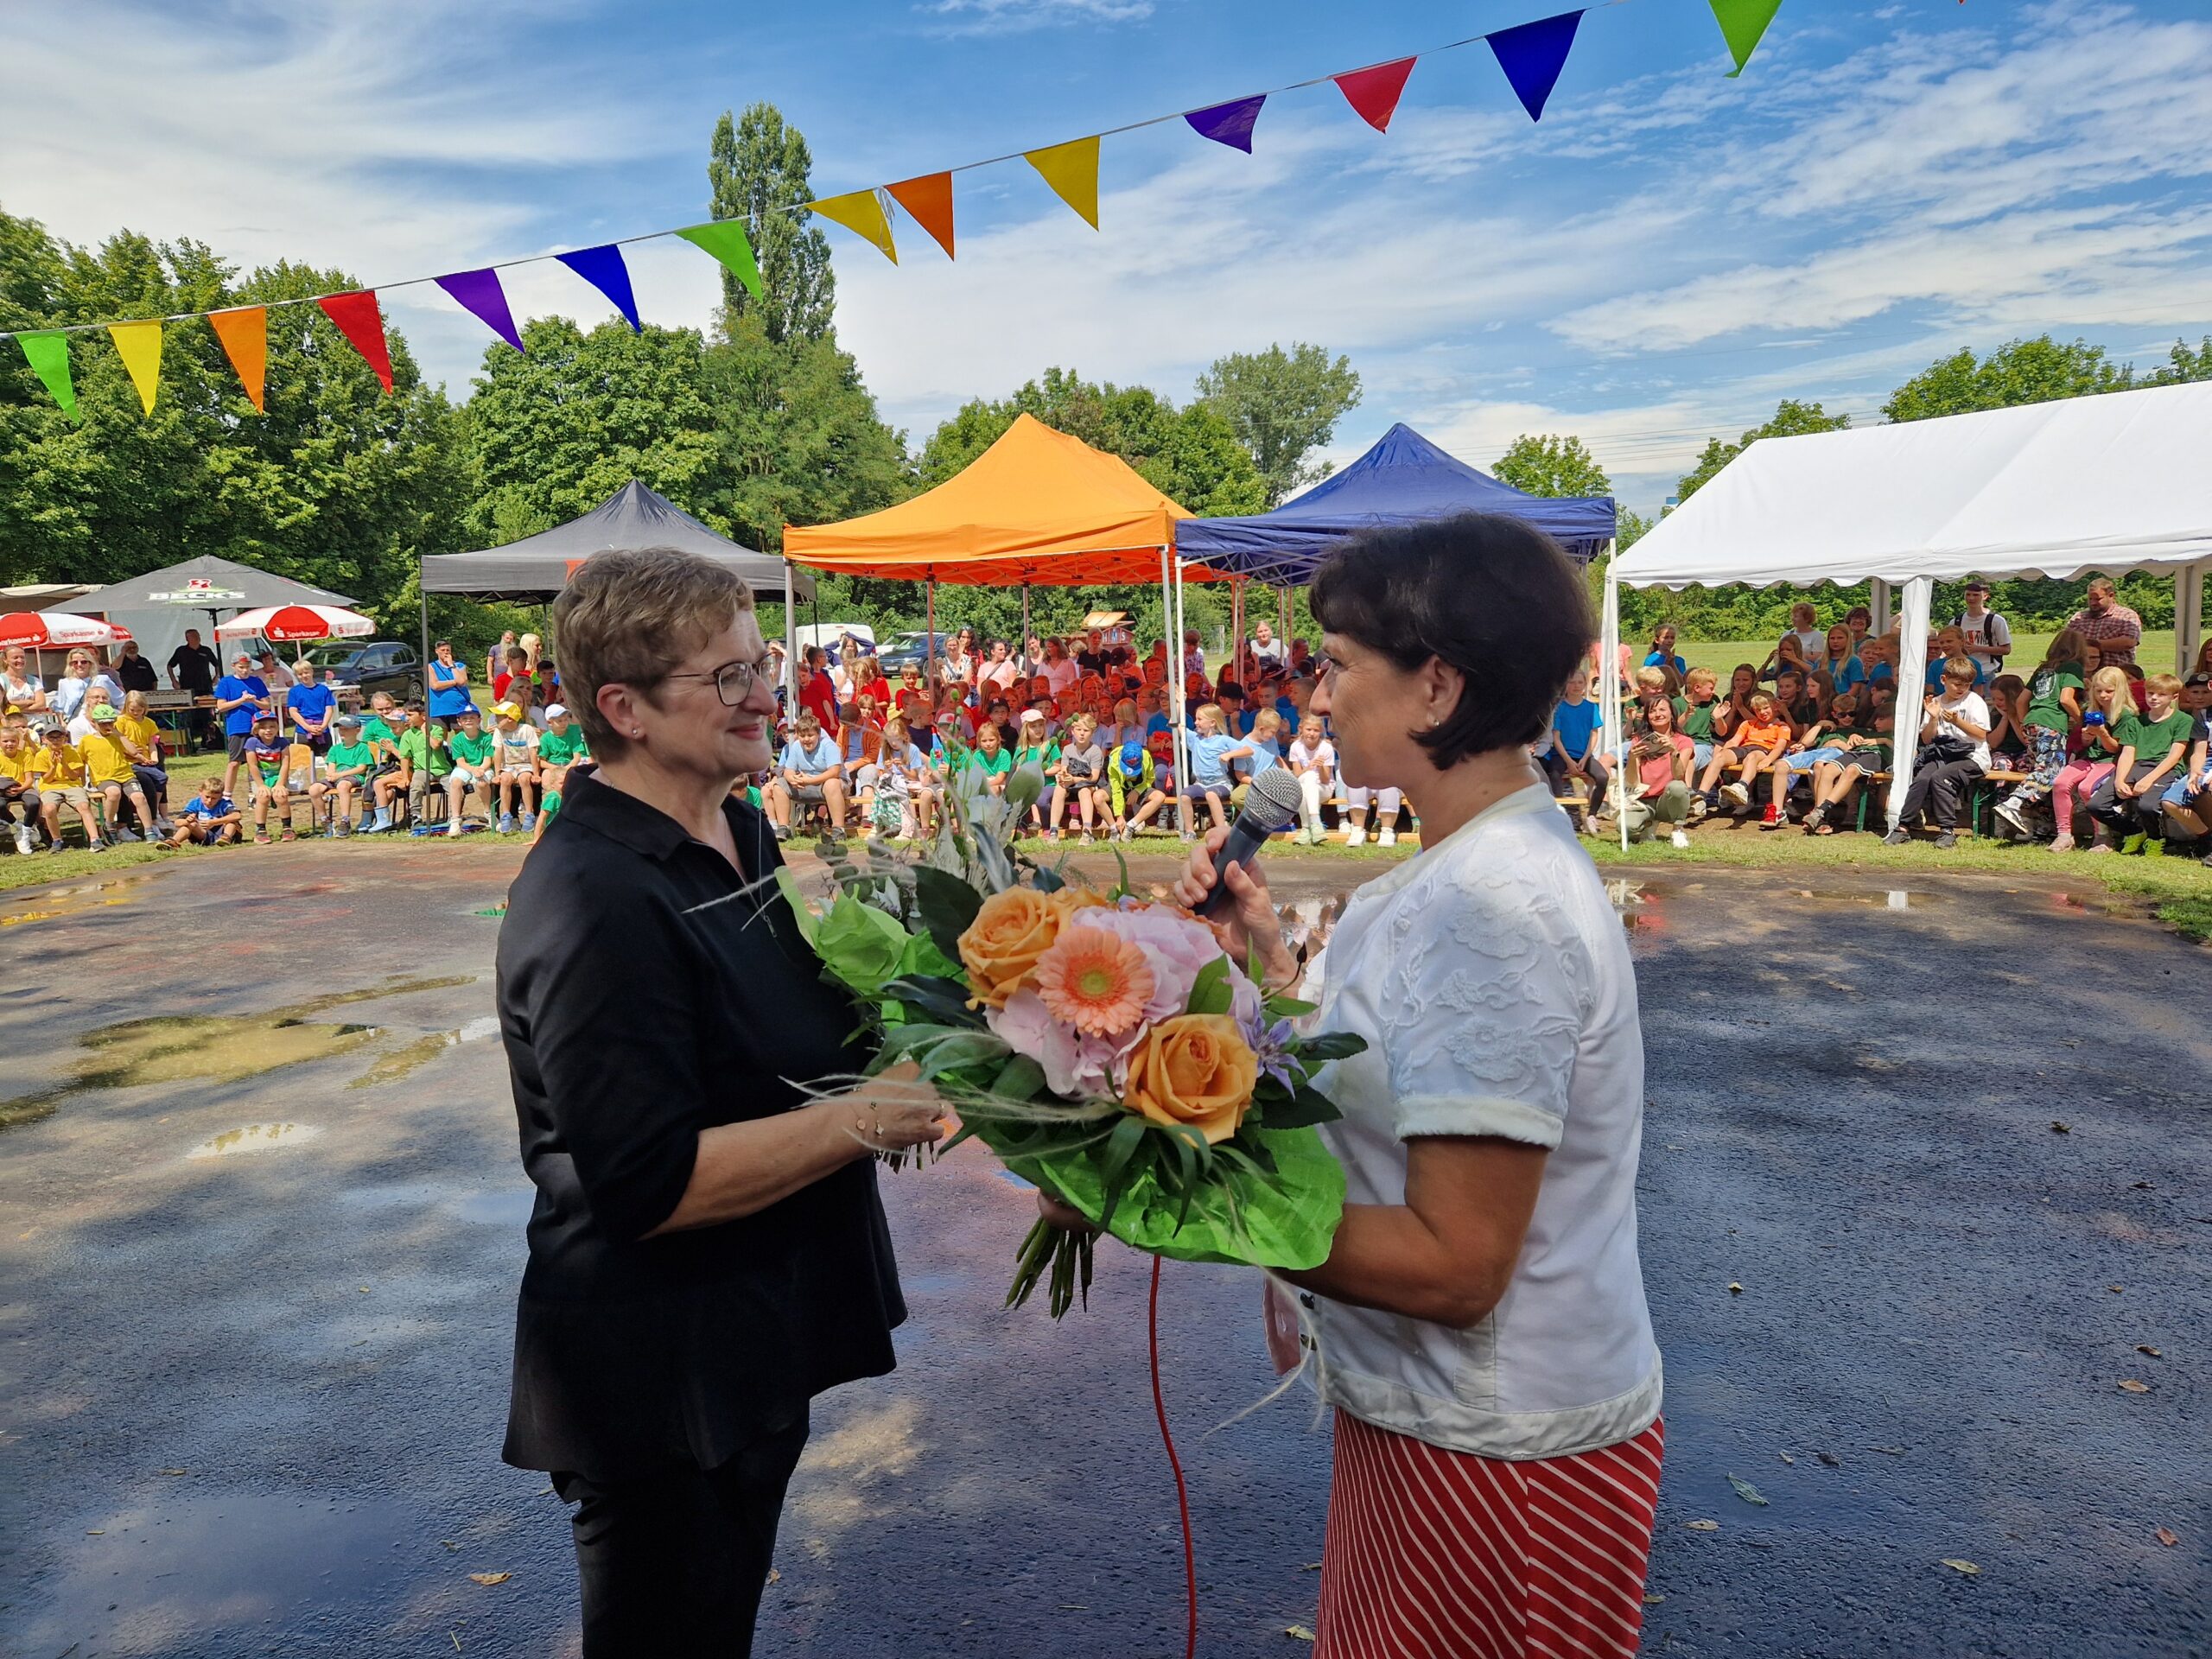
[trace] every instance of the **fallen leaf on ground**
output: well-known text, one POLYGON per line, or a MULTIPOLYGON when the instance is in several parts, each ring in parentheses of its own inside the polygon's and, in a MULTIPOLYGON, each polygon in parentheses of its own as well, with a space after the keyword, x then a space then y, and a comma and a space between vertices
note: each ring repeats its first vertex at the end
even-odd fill
POLYGON ((1303 1642, 1310 1643, 1316 1640, 1315 1633, 1301 1624, 1292 1624, 1285 1628, 1285 1636, 1303 1642))
POLYGON ((1730 1472, 1726 1478, 1738 1496, 1745 1502, 1758 1506, 1768 1506, 1768 1501, 1752 1484, 1739 1478, 1730 1472))
POLYGON ((2153 1190, 2153 1184, 2146 1180, 2139 1180, 2132 1184, 2132 1190, 2153 1190))
POLYGON ((2070 1125, 2062 1121, 2053 1120, 2050 1125, 2052 1132, 2063 1135, 2070 1133, 2070 1125))
POLYGON ((1815 1454, 1818 1460, 1822 1464, 1830 1467, 1841 1467, 1841 1459, 1828 1452, 1820 1452, 1815 1454))
POLYGON ((1719 1529, 1720 1524, 1717 1520, 1707 1519, 1699 1519, 1685 1523, 1687 1529, 1703 1531, 1716 1531, 1719 1529))
POLYGON ((1796 1459, 1792 1455, 1786 1452, 1781 1452, 1777 1454, 1783 1464, 1794 1466, 1796 1459))
POLYGON ((1643 1605, 1655 1605, 1664 1602, 1668 1599, 1665 1594, 1645 1593, 1643 1598, 1643 1605))
POLYGON ((2162 1357, 2161 1351, 2156 1347, 2146 1344, 2136 1344, 2136 1351, 2152 1357, 2162 1357))
POLYGON ((2168 1528, 2159 1527, 2155 1535, 2161 1544, 2169 1548, 2176 1547, 2179 1541, 2178 1536, 2168 1528))
POLYGON ((1744 1287, 1739 1282, 1731 1281, 1727 1287, 1729 1294, 1741 1295, 1744 1292, 1744 1287))
POLYGON ((1978 1565, 1971 1561, 1953 1558, 1945 1558, 1939 1563, 1964 1575, 1978 1575, 1981 1570, 1978 1565))
POLYGON ((87 1529, 86 1535, 105 1535, 105 1529, 87 1529))
POLYGON ((492 1586, 508 1581, 512 1574, 506 1572, 493 1573, 474 1573, 467 1575, 472 1581, 480 1586, 492 1586))
POLYGON ((167 1477, 181 1477, 187 1475, 189 1471, 185 1468, 178 1467, 176 1468, 165 1468, 158 1471, 162 1475, 167 1477))
POLYGON ((765 1582, 772 1584, 779 1581, 781 1575, 779 1570, 772 1567, 769 1571, 765 1582))
POLYGON ((2120 1294, 2123 1291, 2123 1286, 2117 1284, 2112 1284, 2106 1287, 2110 1293, 2120 1294))
POLYGON ((1318 1561, 1306 1564, 1301 1567, 1301 1571, 1310 1572, 1321 1570, 1324 1563, 1318 1561))
POLYGON ((1902 1446, 1877 1446, 1869 1448, 1876 1452, 1894 1456, 1903 1456, 1906 1449, 1902 1446))
POLYGON ((2131 1378, 2120 1380, 2118 1386, 2121 1390, 2135 1394, 2146 1394, 2151 1391, 2150 1385, 2139 1380, 2131 1378))

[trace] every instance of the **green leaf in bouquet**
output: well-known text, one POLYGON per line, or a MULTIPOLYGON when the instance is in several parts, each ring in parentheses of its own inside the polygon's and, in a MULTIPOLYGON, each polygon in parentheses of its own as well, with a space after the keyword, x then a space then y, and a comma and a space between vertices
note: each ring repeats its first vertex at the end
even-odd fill
POLYGON ((1116 887, 1109 896, 1116 904, 1133 893, 1127 859, 1119 848, 1116 846, 1112 850, 1118 868, 1119 878, 1116 887))
POLYGON ((817 951, 834 976, 861 995, 874 996, 897 975, 910 937, 896 918, 848 893, 841 894, 821 921, 815 941, 817 951))
POLYGON ((925 1080, 1001 1058, 1010 1052, 1008 1044, 988 1030, 971 1029, 950 1032, 920 1052, 920 1077, 925 1080))
POLYGON ((1349 1058, 1363 1052, 1367 1046, 1363 1039, 1351 1033, 1328 1033, 1316 1037, 1300 1039, 1296 1052, 1298 1059, 1309 1074, 1328 1062, 1349 1058))
POLYGON ((1206 963, 1197 975, 1186 1001, 1185 1013, 1192 1014, 1228 1014, 1233 1005, 1232 991, 1229 982, 1230 964, 1227 957, 1217 957, 1206 963))
POLYGON ((1342 1113, 1327 1096, 1308 1084, 1301 1084, 1296 1087, 1287 1103, 1270 1103, 1264 1109, 1265 1126, 1272 1129, 1311 1128, 1338 1120, 1342 1113))
POLYGON ((978 1027, 984 1023, 980 1012, 968 1008, 969 989, 964 980, 937 976, 905 976, 880 986, 880 996, 918 1011, 934 1022, 966 1027, 978 1027))
POLYGON ((875 1060, 868 1070, 871 1076, 948 1036, 969 1034, 972 1028, 915 1021, 893 1027, 885 1033, 875 1060))
POLYGON ((1133 1113, 1122 1116, 1109 1135, 1102 1167, 1103 1192, 1100 1226, 1109 1226, 1130 1169, 1131 1161, 1146 1139, 1147 1120, 1133 1113))
POLYGON ((958 938, 976 919, 982 899, 964 880, 939 869, 922 865, 914 871, 918 911, 929 935, 946 958, 957 965, 959 957, 958 938))
POLYGON ((1001 1069, 990 1086, 990 1093, 1014 1101, 1031 1101, 1045 1090, 1046 1079, 1043 1066, 1032 1057, 1016 1054, 1001 1069))
POLYGON ((1030 765, 1018 767, 1010 772, 1001 797, 1014 810, 1015 817, 1035 803, 1044 793, 1046 784, 1044 773, 1039 766, 1030 765))
POLYGON ((958 961, 948 957, 931 934, 925 932, 910 935, 897 968, 898 976, 957 979, 965 972, 958 961))
POLYGON ((1318 1005, 1286 995, 1278 995, 1264 999, 1264 1010, 1270 1021, 1303 1017, 1317 1012, 1318 1005))

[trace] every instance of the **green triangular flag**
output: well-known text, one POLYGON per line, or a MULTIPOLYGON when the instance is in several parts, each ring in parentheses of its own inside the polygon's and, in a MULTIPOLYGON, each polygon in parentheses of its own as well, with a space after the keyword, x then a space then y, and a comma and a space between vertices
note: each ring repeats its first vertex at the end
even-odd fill
POLYGON ((16 338, 28 362, 62 410, 75 417, 79 413, 72 382, 67 335, 56 331, 17 334, 16 338))
POLYGON ((754 253, 741 219, 725 219, 678 230, 676 233, 710 254, 738 277, 757 302, 763 299, 764 289, 754 253))
POLYGON ((1782 0, 1708 0, 1736 65, 1728 78, 1739 76, 1779 9, 1782 0))

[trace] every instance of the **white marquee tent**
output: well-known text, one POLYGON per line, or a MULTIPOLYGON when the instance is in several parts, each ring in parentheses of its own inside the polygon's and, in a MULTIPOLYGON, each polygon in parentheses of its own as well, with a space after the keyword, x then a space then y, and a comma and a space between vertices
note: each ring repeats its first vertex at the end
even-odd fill
MULTIPOLYGON (((1904 588, 1898 707, 1916 708, 1923 694, 1933 581, 2170 570, 2177 584, 2177 666, 2191 664, 2198 650, 2206 578, 2212 570, 2212 382, 2138 390, 1936 419, 1756 442, 1614 563, 1607 575, 1601 660, 1609 678, 1617 671, 1620 588, 1874 583, 1878 627, 1885 626, 1890 588, 1904 588)), ((1903 804, 1916 745, 1898 742, 1888 812, 1893 828, 1903 804)), ((1618 696, 1607 695, 1606 753, 1618 753, 1618 696)))

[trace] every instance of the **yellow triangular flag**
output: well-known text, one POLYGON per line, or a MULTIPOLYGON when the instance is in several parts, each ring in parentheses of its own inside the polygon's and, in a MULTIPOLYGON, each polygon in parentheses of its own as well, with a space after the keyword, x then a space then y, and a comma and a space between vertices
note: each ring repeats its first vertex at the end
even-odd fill
POLYGON ((897 257, 891 226, 880 196, 872 189, 816 200, 808 205, 810 212, 830 218, 857 233, 877 247, 896 265, 897 257))
POLYGON ((1096 136, 1025 153, 1025 156, 1061 199, 1096 229, 1099 228, 1098 203, 1099 138, 1096 136))
POLYGON ((159 391, 159 368, 162 346, 162 326, 157 320, 109 324, 108 330, 116 348, 139 394, 145 413, 151 415, 159 391))

